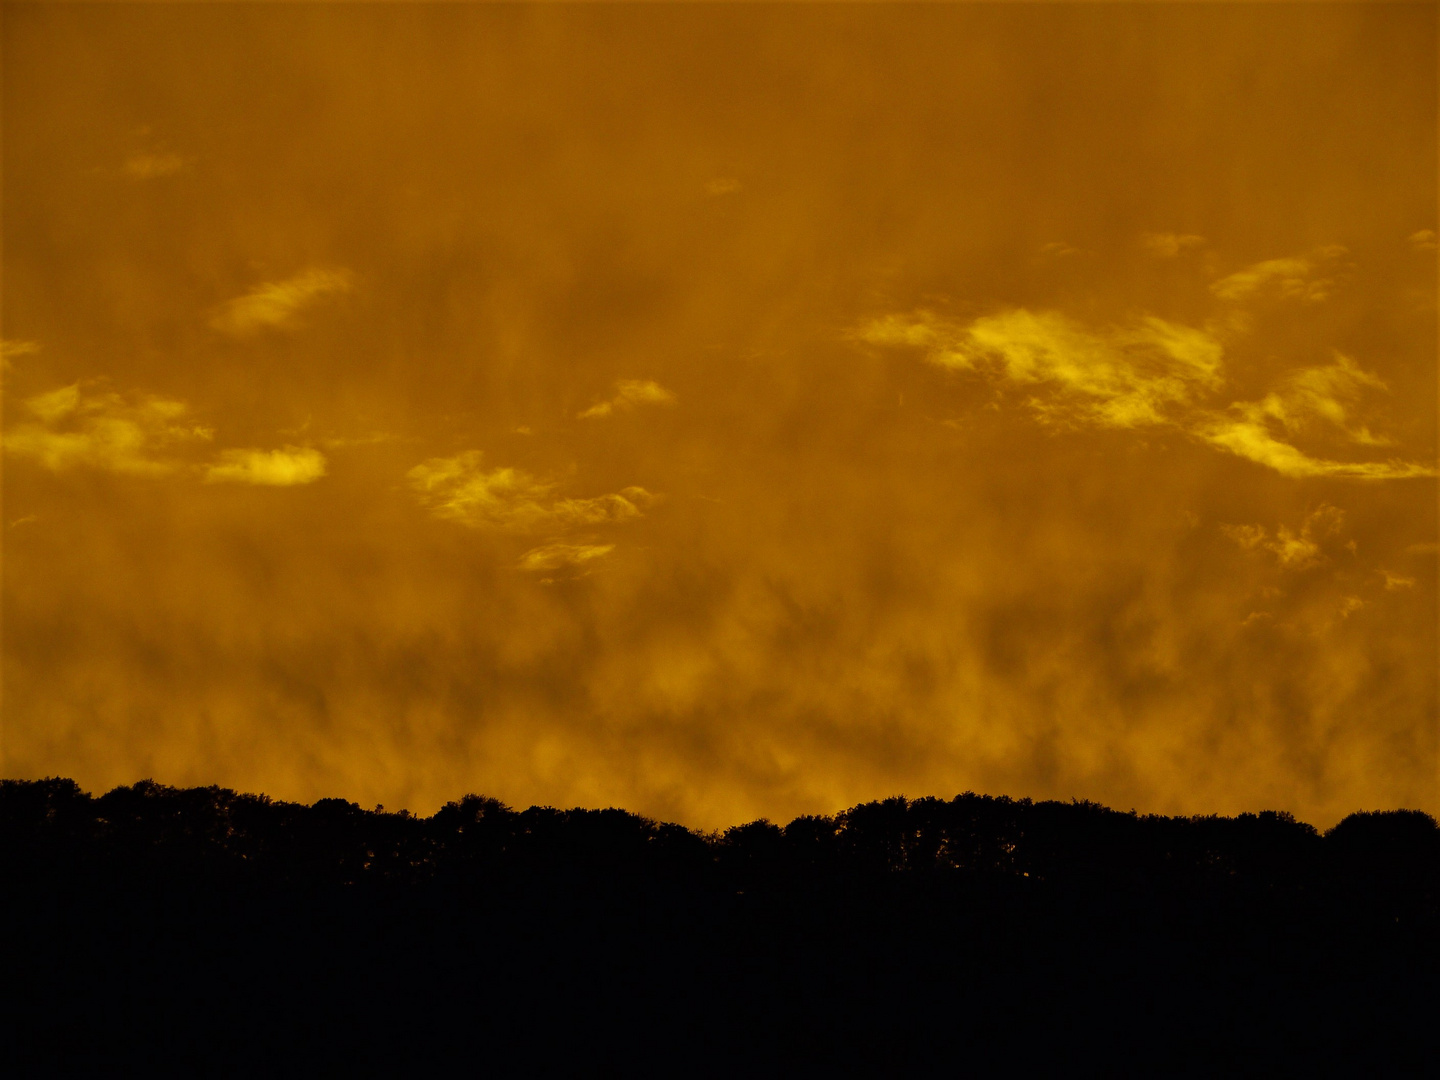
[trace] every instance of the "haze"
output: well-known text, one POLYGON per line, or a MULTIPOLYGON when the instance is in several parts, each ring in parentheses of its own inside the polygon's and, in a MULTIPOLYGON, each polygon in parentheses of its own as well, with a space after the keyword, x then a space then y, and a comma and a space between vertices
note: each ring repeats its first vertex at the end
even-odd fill
POLYGON ((524 804, 614 806, 703 828, 838 809, 866 799, 974 791, 1182 814, 1282 809, 1323 827, 1360 808, 1439 808, 1436 729, 1436 8, 1432 5, 4 5, 4 775, 69 775, 94 791, 143 778, 429 811, 469 791, 524 804))

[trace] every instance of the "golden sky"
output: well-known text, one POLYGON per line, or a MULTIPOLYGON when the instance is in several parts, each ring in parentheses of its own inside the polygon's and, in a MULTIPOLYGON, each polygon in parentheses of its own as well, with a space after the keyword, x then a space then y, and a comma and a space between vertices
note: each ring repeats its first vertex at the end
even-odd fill
POLYGON ((1356 809, 1440 806, 1437 784, 1436 10, 1435 5, 4 5, 3 774, 72 776, 93 790, 144 778, 429 811, 472 790, 515 804, 615 806, 700 827, 834 810, 868 798, 980 791, 1185 814, 1281 808, 1323 826, 1356 809))

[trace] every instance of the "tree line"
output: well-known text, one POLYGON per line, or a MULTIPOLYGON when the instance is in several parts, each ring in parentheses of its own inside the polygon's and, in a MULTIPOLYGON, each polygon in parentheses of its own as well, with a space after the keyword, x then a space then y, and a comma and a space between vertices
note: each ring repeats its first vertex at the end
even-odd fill
POLYGON ((0 782, 0 949, 12 997, 0 1057, 17 1075, 160 1061, 166 1070, 209 1074, 296 1066, 419 1074, 455 1057, 501 1075, 627 1071, 719 1075, 785 1060, 798 1073, 861 1067, 878 1075, 1033 1068, 1049 1072, 1168 1075, 1293 1071, 1359 1054, 1367 1071, 1398 1074, 1424 1066, 1440 990, 1440 827, 1424 812, 1355 813, 1323 833, 1283 812, 1180 818, 1119 812, 1100 805, 963 794, 950 798, 891 798, 779 824, 761 820, 706 834, 616 809, 513 808, 470 794, 425 817, 326 798, 307 806, 215 787, 178 789, 146 781, 93 796, 68 779, 0 782))
POLYGON ((177 789, 146 780, 92 797, 70 779, 0 780, 0 847, 7 865, 59 871, 85 866, 321 884, 459 882, 485 875, 567 870, 592 875, 673 877, 716 888, 787 887, 809 880, 959 874, 1023 878, 1035 883, 1271 889, 1348 887, 1409 902, 1416 913, 1435 914, 1440 856, 1440 826, 1424 811, 1355 812, 1324 833, 1284 812, 1178 817, 1120 812, 1089 801, 1039 801, 963 793, 951 799, 895 797, 856 805, 835 815, 803 815, 782 826, 763 819, 706 834, 617 809, 510 808, 494 798, 468 794, 427 818, 327 797, 309 806, 216 787, 177 789))

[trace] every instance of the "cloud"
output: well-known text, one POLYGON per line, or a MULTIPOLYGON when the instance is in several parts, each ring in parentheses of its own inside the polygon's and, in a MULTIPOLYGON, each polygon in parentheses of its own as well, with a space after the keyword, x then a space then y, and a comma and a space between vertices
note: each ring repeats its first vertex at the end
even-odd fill
POLYGON ((1221 410, 1203 402, 1224 387, 1223 344, 1213 333, 1147 315, 1125 326, 1093 330, 1055 312, 1035 312, 1016 308, 960 325, 927 311, 879 317, 863 325, 851 336, 868 344, 919 348, 930 363, 952 370, 975 371, 1000 384, 1048 392, 1048 396, 1031 395, 1028 404, 1043 424, 1113 428, 1174 427, 1206 444, 1265 466, 1287 476, 1383 480, 1436 475, 1434 466, 1393 459, 1385 462, 1343 462, 1309 455, 1271 430, 1275 426, 1287 436, 1319 426, 1333 427, 1354 443, 1377 447, 1390 442, 1351 418, 1363 390, 1386 389, 1384 382, 1337 352, 1333 364, 1293 372, 1260 401, 1236 402, 1221 410))
POLYGON ((627 411, 639 405, 673 405, 677 400, 672 393, 651 380, 622 380, 616 383, 616 394, 610 399, 596 404, 578 414, 578 418, 600 418, 611 415, 616 410, 627 411))
POLYGON ((481 451, 470 450, 454 457, 429 459, 409 470, 407 476, 419 499, 436 517, 457 521, 470 526, 523 534, 542 532, 562 533, 573 529, 627 521, 639 517, 655 498, 641 487, 627 487, 620 493, 581 499, 557 497, 558 484, 513 467, 483 468, 481 451))
POLYGON ((1188 405, 1197 395, 1220 384, 1223 346, 1206 332, 1148 316, 1127 326, 1100 331, 1090 330, 1058 313, 1013 309, 959 326, 923 311, 906 317, 890 316, 872 321, 859 331, 859 339, 875 344, 920 346, 930 362, 949 369, 978 371, 1002 382, 1051 390, 1055 400, 1033 403, 1043 422, 1081 421, 1104 427, 1128 428, 1165 423, 1171 410, 1188 405))
POLYGON ((1437 237, 1434 231, 1427 229, 1422 229, 1410 235, 1408 240, 1413 250, 1425 252, 1435 251, 1437 247, 1437 237))
POLYGON ((0 370, 9 370, 11 357, 31 355, 39 352, 40 348, 38 342, 13 340, 0 340, 0 370))
POLYGON ((265 485, 307 484, 325 474, 325 460, 318 450, 289 446, 281 450, 231 449, 221 450, 216 462, 199 466, 185 459, 179 451, 213 440, 214 429, 192 422, 188 405, 181 401, 149 394, 87 393, 79 382, 27 398, 23 407, 35 420, 7 426, 3 449, 17 456, 33 459, 54 472, 83 467, 133 475, 163 476, 199 469, 207 482, 235 482, 265 485))
POLYGON ((1303 369, 1289 376, 1277 391, 1266 396, 1259 404, 1259 413, 1274 419, 1291 431, 1301 430, 1315 420, 1327 422, 1345 434, 1350 440, 1363 445, 1388 445, 1390 440, 1374 436, 1366 426, 1352 424, 1349 413, 1365 388, 1389 390, 1378 376, 1363 370, 1349 358, 1337 352, 1333 365, 1303 369))
POLYGON ((1273 433, 1272 427, 1279 427, 1289 436, 1324 425, 1339 431, 1349 442, 1367 446, 1389 446, 1392 440, 1372 433, 1368 426, 1354 422, 1352 412, 1364 389, 1388 390, 1381 378, 1360 368, 1356 363, 1337 351, 1334 364, 1303 369, 1284 378, 1279 387, 1259 401, 1231 403, 1227 411, 1195 418, 1190 427, 1191 433, 1211 445, 1293 477, 1328 477, 1364 480, 1386 480, 1437 475, 1433 465, 1393 459, 1383 462, 1346 462, 1311 456, 1273 433))
POLYGON ((709 181, 705 186, 706 194, 712 197, 722 196, 735 193, 741 189, 741 185, 738 179, 731 177, 718 177, 709 181))
POLYGON ((1297 300, 1306 303, 1317 303, 1329 298, 1343 280, 1337 261, 1348 252, 1343 246, 1333 245, 1319 249, 1310 256, 1294 256, 1263 261, 1213 282, 1210 287, 1212 293, 1222 301, 1236 302, 1269 297, 1297 300))
POLYGON ((326 459, 319 451, 312 448, 287 446, 278 450, 266 450, 250 448, 225 450, 220 453, 218 462, 205 467, 205 479, 206 483, 229 482, 271 486, 290 486, 312 483, 326 474, 326 459))
POLYGON ((614 550, 615 544, 583 543, 566 543, 557 541, 532 548, 524 553, 517 564, 520 569, 533 572, 551 572, 562 569, 580 566, 605 556, 614 550))
POLYGON ((343 449, 357 447, 378 445, 398 441, 401 437, 393 433, 381 431, 375 431, 364 435, 348 436, 328 436, 316 440, 327 449, 343 449))
POLYGON ((1062 241, 1055 241, 1043 244, 1039 250, 1041 258, 1055 260, 1063 259, 1072 256, 1083 254, 1082 250, 1062 241))
POLYGON ((1149 254, 1157 258, 1172 259, 1188 251, 1201 247, 1205 244, 1205 237, 1192 234, 1158 233, 1142 233, 1139 239, 1140 247, 1149 254))
POLYGON ((1413 588, 1416 583, 1415 577, 1392 573, 1383 569, 1379 571, 1384 580, 1384 586, 1387 591, 1394 591, 1413 588))
POLYGON ((1385 462, 1345 462, 1313 457, 1276 437, 1269 429, 1263 403, 1238 403, 1231 406, 1232 415, 1219 415, 1195 422, 1191 433, 1210 445, 1267 467, 1291 478, 1328 477, 1361 480, 1387 480, 1435 476, 1435 466, 1392 459, 1385 462))
POLYGON ((1344 522, 1344 512, 1337 507, 1322 503, 1308 515, 1297 532, 1284 525, 1279 525, 1273 539, 1263 525, 1221 525, 1221 531, 1244 549, 1268 551, 1275 556, 1281 567, 1293 570, 1305 569, 1326 561, 1322 551, 1321 541, 1339 532, 1344 522))
POLYGON ((81 400, 79 384, 77 383, 31 397, 25 403, 28 411, 39 418, 44 424, 51 425, 78 411, 81 400))
POLYGON ((338 269, 311 268, 289 279, 259 285, 243 296, 231 300, 220 307, 209 323, 213 329, 235 336, 243 336, 267 329, 290 329, 298 325, 298 317, 303 310, 324 299, 348 292, 353 286, 353 276, 348 270, 338 269))
POLYGON ((122 168, 125 174, 135 180, 147 180, 174 174, 185 168, 189 163, 184 157, 171 153, 152 153, 140 152, 129 157, 122 168))
POLYGON ((10 426, 3 437, 6 452, 35 460, 48 469, 59 471, 82 466, 129 474, 157 475, 177 471, 183 464, 169 453, 175 447, 213 438, 213 430, 187 420, 188 407, 184 402, 151 395, 87 394, 78 382, 25 400, 25 408, 36 420, 10 426))

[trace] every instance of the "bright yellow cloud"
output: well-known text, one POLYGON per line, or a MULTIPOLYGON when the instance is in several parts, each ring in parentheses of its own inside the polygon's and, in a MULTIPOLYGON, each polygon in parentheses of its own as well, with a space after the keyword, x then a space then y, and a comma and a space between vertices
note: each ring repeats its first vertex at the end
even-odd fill
POLYGON ((3 439, 6 452, 35 460, 55 472, 81 466, 134 475, 160 476, 199 470, 207 482, 232 482, 277 486, 309 483, 325 474, 324 456, 315 449, 288 446, 277 451, 246 448, 222 450, 213 464, 197 465, 180 454, 183 449, 214 439, 214 430, 189 420, 189 406, 181 401, 147 394, 89 394, 78 382, 27 398, 23 406, 35 420, 9 426, 3 439))
POLYGON ((1313 457, 1271 431, 1298 432, 1322 422, 1341 431, 1350 442, 1379 447, 1390 442, 1351 418, 1359 397, 1365 389, 1387 389, 1384 382, 1338 352, 1334 364, 1295 371, 1259 402, 1235 402, 1222 412, 1201 403, 1224 385, 1223 345, 1213 333, 1147 315, 1121 327, 1094 330, 1056 312, 1037 312, 1016 308, 960 325, 924 310, 908 315, 887 315, 869 321, 851 335, 869 344, 921 348, 929 362, 948 369, 978 372, 996 382, 1048 392, 1048 396, 1032 396, 1027 403, 1042 423, 1121 428, 1172 425, 1205 443, 1293 477, 1340 477, 1373 481, 1435 475, 1433 466, 1403 461, 1345 462, 1313 457))
POLYGON ((211 327, 227 334, 242 336, 268 329, 289 329, 297 325, 299 314, 305 309, 326 298, 347 292, 353 287, 353 276, 348 270, 338 269, 312 268, 286 280, 261 284, 246 294, 223 304, 211 320, 211 327))
POLYGON ((1266 422, 1267 416, 1264 403, 1238 403, 1231 407, 1231 414, 1214 416, 1196 421, 1190 431, 1206 443, 1275 470, 1283 475, 1296 478, 1329 477, 1362 480, 1384 480, 1434 476, 1436 472, 1434 466, 1394 459, 1384 462, 1344 462, 1312 457, 1272 434, 1266 422))
POLYGON ((37 420, 10 426, 3 437, 6 452, 38 461, 44 467, 57 471, 82 466, 123 473, 156 475, 175 471, 183 465, 170 454, 178 445, 212 439, 213 430, 187 421, 188 406, 180 401, 147 395, 124 397, 114 392, 88 396, 77 383, 26 399, 25 408, 37 420))
POLYGON ((922 310, 909 317, 887 316, 861 328, 859 338, 873 344, 898 344, 926 348, 929 362, 954 370, 974 370, 1004 382, 1050 389, 1055 400, 1037 403, 1043 421, 1079 420, 1100 426, 1124 428, 1167 423, 1169 413, 1220 383, 1222 344, 1203 331, 1147 316, 1129 325, 1095 332, 1058 313, 1012 309, 958 326, 922 310))
POLYGON ((658 405, 673 405, 677 399, 672 393, 652 380, 622 380, 616 383, 616 393, 612 398, 598 403, 578 414, 580 419, 599 418, 611 415, 615 410, 626 411, 639 405, 649 404, 658 405))
POLYGON ((484 468, 482 452, 474 450, 449 458, 432 458, 412 468, 407 475, 421 502, 436 516, 468 525, 518 533, 555 532, 624 521, 639 517, 654 497, 642 488, 629 486, 620 493, 581 499, 555 497, 558 484, 513 467, 484 468))
POLYGON ((229 482, 271 486, 290 486, 312 483, 326 474, 326 459, 319 451, 312 448, 288 446, 277 450, 247 449, 231 449, 220 452, 218 463, 205 466, 206 483, 229 482))
POLYGON ((1226 413, 1197 416, 1189 425, 1190 432, 1211 445, 1293 477, 1330 477, 1363 480, 1384 480, 1437 475, 1433 465, 1391 459, 1384 462, 1346 462, 1314 457, 1274 434, 1275 426, 1292 435, 1322 423, 1339 431, 1351 442, 1368 446, 1390 445, 1390 439, 1373 434, 1367 425, 1356 423, 1351 415, 1364 389, 1387 390, 1385 382, 1337 351, 1332 365, 1303 369, 1284 378, 1278 388, 1257 402, 1235 402, 1226 413))

